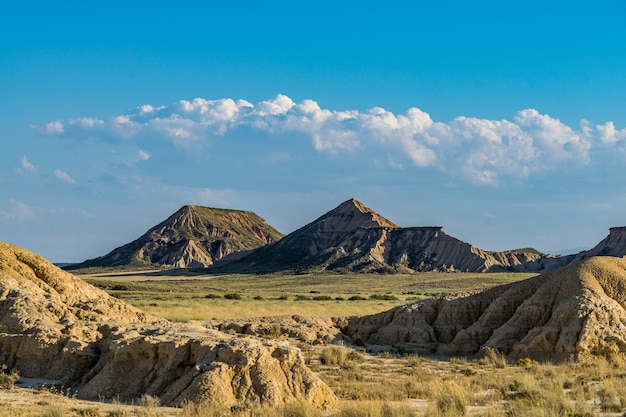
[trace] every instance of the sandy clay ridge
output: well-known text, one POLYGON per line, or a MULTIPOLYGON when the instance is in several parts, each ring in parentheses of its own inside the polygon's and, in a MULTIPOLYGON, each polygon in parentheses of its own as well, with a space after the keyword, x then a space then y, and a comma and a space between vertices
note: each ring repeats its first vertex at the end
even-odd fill
POLYGON ((45 379, 48 383, 71 388, 78 398, 87 399, 118 398, 131 401, 145 394, 159 397, 164 405, 177 405, 186 400, 196 401, 204 400, 225 406, 247 401, 276 404, 299 399, 320 407, 334 406, 336 398, 330 389, 306 367, 300 350, 283 343, 249 337, 228 335, 199 323, 173 324, 145 314, 57 268, 44 259, 25 250, 8 244, 0 243, 0 363, 18 371, 21 377, 45 379))
POLYGON ((369 345, 391 345, 400 351, 455 356, 473 356, 482 354, 486 348, 493 348, 513 359, 525 357, 541 360, 564 360, 589 355, 610 355, 626 352, 626 258, 594 257, 520 282, 495 287, 472 295, 429 299, 402 306, 380 314, 353 318, 345 330, 353 339, 369 345))

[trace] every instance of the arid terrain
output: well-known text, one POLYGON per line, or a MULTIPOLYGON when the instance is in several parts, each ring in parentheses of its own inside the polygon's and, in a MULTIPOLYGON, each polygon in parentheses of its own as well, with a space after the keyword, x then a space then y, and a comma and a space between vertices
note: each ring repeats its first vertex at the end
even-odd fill
POLYGON ((0 312, 0 343, 4 368, 0 401, 0 416, 201 416, 205 415, 366 416, 540 416, 621 416, 626 409, 625 361, 626 342, 624 302, 626 283, 626 259, 598 256, 543 275, 506 273, 332 274, 209 275, 199 270, 144 271, 73 276, 24 249, 2 244, 0 254, 2 308, 0 312))

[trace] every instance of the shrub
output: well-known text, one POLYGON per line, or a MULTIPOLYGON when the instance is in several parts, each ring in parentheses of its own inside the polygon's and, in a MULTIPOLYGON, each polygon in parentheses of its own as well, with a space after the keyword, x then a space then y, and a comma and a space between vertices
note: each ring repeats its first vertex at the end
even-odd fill
POLYGON ((204 297, 208 299, 216 299, 221 298, 223 297, 217 294, 208 294, 204 297))
POLYGON ((100 416, 98 407, 87 407, 85 408, 79 408, 75 409, 75 411, 79 416, 84 417, 98 417, 100 416))
POLYGON ((348 300, 353 301, 359 301, 366 300, 366 298, 358 295, 355 295, 348 298, 348 300))
POLYGON ((19 378, 19 373, 15 370, 7 371, 7 367, 4 363, 0 368, 0 389, 9 389, 13 388, 15 383, 19 378))
POLYGON ((484 349, 486 357, 491 364, 497 368, 506 368, 507 364, 505 356, 499 351, 495 349, 489 347, 485 347, 484 349))
POLYGON ((337 365, 342 366, 345 362, 347 355, 347 349, 343 347, 337 346, 330 346, 323 349, 320 360, 323 364, 328 365, 337 365))
POLYGON ((314 296, 312 299, 316 301, 327 301, 333 299, 329 296, 325 295, 321 295, 317 296, 314 296))
POLYGON ((373 294, 368 297, 372 300, 397 300, 399 299, 395 296, 390 294, 373 294))
POLYGON ((520 358, 517 362, 517 366, 525 368, 537 367, 540 364, 537 361, 529 358, 520 358))
POLYGON ((224 297, 225 299, 234 300, 241 300, 242 298, 242 296, 240 294, 236 293, 227 293, 229 294, 225 294, 224 297))
POLYGON ((296 301, 302 301, 311 300, 311 298, 307 296, 301 295, 296 295, 295 300, 296 301))

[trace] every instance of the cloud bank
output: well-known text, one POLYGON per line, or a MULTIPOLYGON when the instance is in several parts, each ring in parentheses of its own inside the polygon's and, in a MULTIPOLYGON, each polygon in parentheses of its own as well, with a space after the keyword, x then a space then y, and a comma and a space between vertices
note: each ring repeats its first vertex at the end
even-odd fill
MULTIPOLYGON (((87 117, 77 119, 52 121, 40 129, 44 134, 77 137, 115 137, 125 140, 132 140, 162 138, 183 147, 193 144, 223 140, 241 140, 237 132, 243 129, 265 135, 294 136, 295 140, 307 137, 315 152, 338 156, 347 153, 365 157, 385 156, 390 168, 399 169, 409 166, 420 168, 433 167, 455 178, 476 184, 496 185, 504 179, 524 179, 534 174, 556 170, 568 165, 583 166, 592 163, 592 150, 618 149, 621 156, 626 145, 626 129, 618 130, 611 121, 597 126, 583 119, 578 127, 571 127, 556 119, 532 109, 521 110, 510 120, 493 120, 460 116, 448 122, 435 122, 428 113, 414 107, 401 114, 395 114, 381 107, 375 107, 366 111, 322 109, 313 99, 296 103, 289 97, 279 94, 275 98, 254 104, 244 100, 225 99, 211 100, 200 98, 179 101, 167 106, 144 105, 106 121, 87 117)), ((139 159, 146 160, 150 154, 140 150, 139 159)), ((70 182, 71 177, 57 175, 59 179, 70 182)))

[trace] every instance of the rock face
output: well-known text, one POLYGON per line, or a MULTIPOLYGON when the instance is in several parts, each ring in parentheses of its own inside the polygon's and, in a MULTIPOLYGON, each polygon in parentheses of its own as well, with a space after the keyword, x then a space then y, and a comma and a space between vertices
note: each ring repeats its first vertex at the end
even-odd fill
POLYGON ((352 198, 309 224, 295 231, 279 241, 252 251, 245 257, 216 265, 217 271, 256 272, 269 272, 283 270, 333 270, 345 272, 409 272, 438 270, 480 272, 510 270, 526 270, 526 265, 533 270, 539 270, 545 265, 538 262, 546 256, 532 249, 492 252, 482 250, 446 234, 441 227, 419 227, 401 228, 352 198))
POLYGON ((142 266, 157 266, 182 268, 189 267, 202 267, 209 266, 231 253, 253 249, 281 239, 283 235, 270 226, 260 217, 254 213, 245 211, 210 208, 195 206, 184 206, 166 220, 149 230, 137 240, 115 249, 106 255, 67 267, 68 270, 91 267, 142 266))
POLYGON ((510 358, 528 357, 540 360, 562 360, 585 355, 609 355, 613 353, 626 353, 626 259, 610 257, 594 257, 520 282, 499 286, 470 296, 438 298, 420 301, 379 314, 350 319, 347 332, 353 339, 369 344, 392 345, 399 350, 453 356, 478 356, 487 347, 499 350, 510 358))
POLYGON ((186 400, 204 400, 224 406, 231 406, 246 401, 276 404, 299 399, 323 408, 336 404, 336 398, 330 389, 306 367, 300 350, 287 345, 251 337, 228 335, 201 323, 173 324, 145 314, 93 287, 26 250, 0 242, 0 362, 18 371, 22 377, 43 378, 73 389, 79 398, 92 399, 119 397, 124 400, 136 399, 145 394, 158 396, 165 405, 177 405, 186 400))

